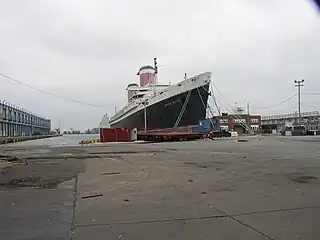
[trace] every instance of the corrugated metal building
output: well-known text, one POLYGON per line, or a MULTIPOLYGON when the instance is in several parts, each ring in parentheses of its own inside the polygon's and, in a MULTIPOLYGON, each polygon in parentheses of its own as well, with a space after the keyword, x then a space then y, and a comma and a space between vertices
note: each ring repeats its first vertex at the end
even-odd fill
POLYGON ((38 135, 45 134, 49 134, 51 130, 51 121, 52 120, 37 116, 34 114, 27 111, 11 105, 4 101, 0 103, 0 137, 25 136, 38 135))

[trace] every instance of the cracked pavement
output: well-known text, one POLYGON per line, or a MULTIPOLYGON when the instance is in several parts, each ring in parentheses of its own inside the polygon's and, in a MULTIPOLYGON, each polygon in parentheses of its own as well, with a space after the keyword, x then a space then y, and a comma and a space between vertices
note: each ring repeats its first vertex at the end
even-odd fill
POLYGON ((1 170, 0 181, 0 205, 1 209, 0 222, 0 239, 71 239, 75 240, 94 239, 280 239, 288 240, 297 239, 318 239, 320 232, 320 154, 318 139, 291 137, 249 137, 247 142, 239 142, 232 140, 205 140, 189 142, 143 144, 116 144, 79 147, 36 147, 25 149, 21 146, 17 149, 2 147, 1 151, 27 160, 29 164, 25 165, 16 164, 1 170), (22 179, 23 185, 16 184, 10 187, 10 179, 22 179))

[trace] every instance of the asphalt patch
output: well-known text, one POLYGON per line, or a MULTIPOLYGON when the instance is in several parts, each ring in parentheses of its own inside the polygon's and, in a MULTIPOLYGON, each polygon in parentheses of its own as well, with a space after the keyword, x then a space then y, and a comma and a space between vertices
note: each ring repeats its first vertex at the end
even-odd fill
POLYGON ((314 176, 302 175, 304 176, 298 176, 289 178, 291 179, 291 180, 297 183, 308 183, 313 182, 317 180, 318 180, 318 178, 314 176))
POLYGON ((29 178, 21 179, 10 179, 9 181, 5 182, 0 182, 0 188, 7 189, 27 188, 42 189, 52 189, 57 188, 60 183, 70 180, 71 178, 60 179, 57 181, 53 180, 49 181, 44 181, 39 177, 27 177, 29 178))
POLYGON ((2 169, 0 173, 0 190, 6 190, 22 188, 47 189, 58 188, 58 185, 64 182, 72 179, 76 177, 79 172, 83 172, 85 170, 85 166, 82 160, 76 159, 64 159, 50 160, 43 159, 39 160, 28 160, 29 165, 23 164, 17 164, 2 169))
POLYGON ((25 163, 26 161, 17 157, 13 156, 6 155, 0 154, 0 160, 3 161, 15 163, 25 163))

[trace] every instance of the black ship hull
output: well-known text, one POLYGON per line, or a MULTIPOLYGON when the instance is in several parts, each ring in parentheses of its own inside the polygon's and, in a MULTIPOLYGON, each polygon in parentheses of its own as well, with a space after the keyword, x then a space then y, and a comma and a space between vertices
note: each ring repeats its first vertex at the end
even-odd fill
MULTIPOLYGON (((176 122, 179 117, 182 108, 185 102, 187 103, 185 110, 181 116, 181 120, 176 127, 194 125, 198 125, 199 120, 205 119, 206 115, 206 110, 209 93, 209 84, 197 88, 193 89, 189 97, 188 96, 188 91, 171 97, 163 100, 146 108, 147 122, 147 129, 159 129, 170 128, 174 127, 176 122)), ((121 120, 114 123, 111 122, 110 125, 113 128, 127 128, 131 129, 136 128, 139 130, 144 128, 145 124, 144 109, 138 111, 121 120)))

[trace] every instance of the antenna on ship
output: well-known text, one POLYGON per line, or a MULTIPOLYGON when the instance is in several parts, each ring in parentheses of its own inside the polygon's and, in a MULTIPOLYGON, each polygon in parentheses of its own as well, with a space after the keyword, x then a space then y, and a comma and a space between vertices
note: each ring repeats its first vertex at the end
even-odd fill
POLYGON ((153 89, 153 93, 155 96, 155 85, 157 84, 158 80, 158 69, 157 62, 157 58, 154 58, 154 67, 155 71, 154 74, 153 89))
POLYGON ((157 62, 157 58, 154 58, 154 67, 155 71, 154 75, 155 79, 155 83, 157 83, 157 79, 158 69, 157 62))

